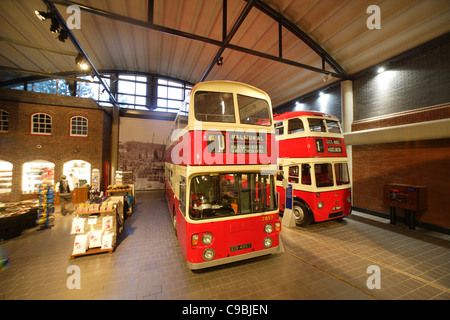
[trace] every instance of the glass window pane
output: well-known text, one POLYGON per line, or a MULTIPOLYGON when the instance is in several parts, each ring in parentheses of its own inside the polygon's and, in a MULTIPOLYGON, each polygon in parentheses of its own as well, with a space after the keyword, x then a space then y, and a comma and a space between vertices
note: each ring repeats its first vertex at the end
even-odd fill
POLYGON ((168 90, 168 98, 174 99, 183 100, 183 94, 182 96, 183 90, 178 88, 173 88, 169 87, 168 90))
POLYGON ((302 184, 307 185, 311 185, 311 175, 310 170, 311 166, 308 164, 302 164, 301 181, 302 184))
POLYGON ((160 98, 167 98, 168 96, 167 90, 168 91, 166 86, 158 86, 157 92, 157 96, 160 98))
POLYGON ((315 132, 326 132, 326 129, 324 123, 322 119, 309 118, 308 120, 310 131, 315 132))
POLYGON ((289 119, 288 122, 288 133, 290 134, 304 132, 304 126, 302 120, 297 118, 293 118, 295 119, 289 119))
POLYGON ((135 94, 135 82, 125 81, 119 80, 118 85, 118 91, 121 93, 135 94))
POLYGON ((350 182, 348 168, 347 163, 336 163, 335 166, 336 184, 338 185, 349 184, 350 182))
POLYGON ((316 186, 319 187, 327 187, 332 186, 334 185, 332 168, 331 164, 327 163, 323 164, 315 164, 315 170, 316 186))
POLYGON ((273 175, 262 175, 258 173, 230 173, 228 174, 195 176, 191 179, 189 201, 189 214, 192 219, 200 220, 233 216, 241 214, 249 214, 259 212, 271 211, 276 209, 276 199, 274 177, 273 175))
POLYGON ((198 91, 195 93, 194 102, 195 109, 194 111, 196 119, 200 121, 221 122, 234 123, 235 121, 233 95, 232 93, 211 92, 203 91, 198 91))
POLYGON ((136 105, 146 105, 146 97, 140 97, 136 96, 136 105))
POLYGON ((298 183, 299 181, 298 177, 299 175, 299 170, 298 166, 290 166, 289 169, 289 175, 288 181, 294 183, 298 183))
POLYGON ((237 96, 238 100, 238 104, 240 116, 240 122, 244 124, 254 124, 270 126, 271 124, 271 119, 269 107, 269 104, 266 100, 247 96, 238 94, 237 96))
POLYGON ((118 97, 118 101, 119 103, 134 104, 135 102, 135 97, 136 96, 132 95, 119 94, 118 97))
POLYGON ((167 107, 167 100, 165 99, 158 99, 157 102, 157 106, 160 107, 164 108, 167 107))
POLYGON ((136 83, 136 95, 146 95, 147 89, 147 85, 143 83, 136 83))
POLYGON ((326 120, 328 132, 331 133, 341 133, 339 126, 337 121, 330 120, 326 120))

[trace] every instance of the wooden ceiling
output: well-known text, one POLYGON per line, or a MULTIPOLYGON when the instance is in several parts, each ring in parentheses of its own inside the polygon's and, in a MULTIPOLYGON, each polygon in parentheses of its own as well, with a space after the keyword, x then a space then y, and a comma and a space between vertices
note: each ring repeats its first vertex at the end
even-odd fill
MULTIPOLYGON (((233 80, 250 84, 266 91, 272 98, 273 106, 277 106, 372 66, 449 32, 450 28, 450 1, 446 0, 185 0, 104 0, 53 1, 49 0, 66 20, 72 15, 66 12, 68 4, 77 4, 81 9, 80 28, 71 31, 97 70, 120 70, 148 72, 165 75, 195 83, 204 80, 233 80), (378 5, 381 15, 381 29, 369 29, 366 23, 373 12, 366 12, 369 5, 378 5), (222 57, 223 64, 219 67, 215 62, 216 57, 222 57), (325 71, 335 75, 324 82, 325 71), (226 16, 222 11, 226 2, 226 16)), ((46 3, 41 0, 1 0, 0 8, 0 81, 36 74, 50 74, 76 71, 75 58, 79 51, 69 39, 64 42, 59 41, 56 34, 50 32, 50 22, 38 20, 34 10, 47 11, 46 3)))

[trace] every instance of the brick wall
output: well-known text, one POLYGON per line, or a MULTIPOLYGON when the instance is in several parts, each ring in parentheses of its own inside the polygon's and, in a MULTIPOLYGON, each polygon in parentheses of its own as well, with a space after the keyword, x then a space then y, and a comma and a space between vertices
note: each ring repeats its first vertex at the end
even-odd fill
MULTIPOLYGON (((430 140, 364 145, 357 145, 352 147, 353 165, 353 206, 388 214, 390 210, 383 201, 383 188, 386 184, 395 183, 424 186, 428 187, 428 209, 418 214, 416 219, 421 222, 450 229, 450 217, 447 212, 450 207, 449 187, 450 167, 450 139, 441 139, 437 140, 430 140)), ((353 122, 352 131, 373 129, 440 119, 450 118, 450 103, 373 118, 353 122)), ((399 215, 403 216, 403 211, 399 209, 399 215)))
POLYGON ((7 111, 9 115, 9 132, 0 134, 0 160, 11 162, 13 166, 12 192, 9 197, 9 201, 18 201, 22 199, 22 171, 24 163, 35 160, 45 160, 55 164, 55 182, 59 179, 63 172, 64 163, 71 160, 83 160, 91 163, 91 169, 96 168, 100 169, 102 178, 104 178, 103 165, 104 161, 110 159, 110 147, 105 148, 105 144, 110 145, 110 117, 93 100, 71 97, 59 96, 39 93, 1 89, 0 94, 0 109, 7 111), (52 117, 52 135, 31 135, 31 116, 35 113, 46 113, 52 117), (71 116, 82 116, 88 119, 88 137, 70 137, 70 120, 71 116), (46 100, 51 101, 52 105, 44 104, 46 100))
POLYGON ((353 80, 354 96, 354 120, 360 120, 405 111, 427 107, 449 102, 450 64, 450 42, 447 38, 448 42, 435 46, 427 50, 423 49, 415 56, 392 63, 386 62, 387 67, 385 72, 380 74, 375 74, 369 73, 353 80))
MULTIPOLYGON (((413 54, 408 53, 386 62, 387 70, 383 73, 377 74, 369 70, 355 76, 353 80, 354 106, 354 120, 351 131, 367 130, 450 118, 450 92, 447 87, 450 82, 450 44, 449 37, 443 37, 413 50, 413 54)), ((428 209, 418 215, 417 221, 450 229, 450 217, 447 212, 450 205, 449 189, 450 163, 450 139, 440 139, 377 144, 358 145, 352 146, 353 176, 353 205, 367 210, 388 214, 390 209, 383 203, 383 188, 385 184, 393 183, 428 186, 428 209)), ((400 209, 400 216, 404 213, 400 209)))

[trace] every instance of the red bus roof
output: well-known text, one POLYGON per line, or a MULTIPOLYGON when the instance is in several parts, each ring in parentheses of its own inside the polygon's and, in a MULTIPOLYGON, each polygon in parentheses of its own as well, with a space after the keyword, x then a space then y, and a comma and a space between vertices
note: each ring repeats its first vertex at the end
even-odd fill
POLYGON ((302 116, 318 116, 327 118, 331 118, 335 120, 339 120, 338 118, 332 115, 317 111, 295 111, 293 112, 288 112, 281 114, 274 114, 273 117, 273 121, 277 121, 294 118, 302 116))

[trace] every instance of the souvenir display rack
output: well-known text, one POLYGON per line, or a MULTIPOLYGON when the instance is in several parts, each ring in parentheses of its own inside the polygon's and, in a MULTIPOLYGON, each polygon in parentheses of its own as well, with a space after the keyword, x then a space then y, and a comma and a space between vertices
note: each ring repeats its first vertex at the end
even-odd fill
POLYGON ((40 230, 51 228, 54 224, 54 209, 55 211, 54 204, 54 194, 53 185, 48 182, 44 182, 38 186, 38 192, 39 203, 38 210, 38 218, 35 222, 40 226, 40 230))
POLYGON ((135 204, 136 199, 135 197, 135 193, 134 184, 128 184, 124 185, 120 185, 108 186, 106 191, 108 195, 115 196, 123 196, 124 198, 124 206, 126 202, 126 213, 128 216, 132 214, 135 204))
POLYGON ((81 256, 107 252, 112 254, 117 244, 117 234, 122 230, 123 220, 119 211, 120 205, 120 201, 108 198, 100 204, 82 204, 78 205, 73 215, 72 229, 71 233, 75 235, 73 251, 70 257, 72 259, 81 256))

